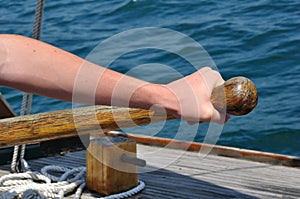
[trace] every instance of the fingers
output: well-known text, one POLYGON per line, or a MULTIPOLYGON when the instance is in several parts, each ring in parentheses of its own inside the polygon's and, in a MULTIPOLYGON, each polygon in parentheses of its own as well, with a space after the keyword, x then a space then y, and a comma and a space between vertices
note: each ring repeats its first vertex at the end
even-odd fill
POLYGON ((199 121, 202 122, 211 122, 221 124, 223 124, 229 121, 230 119, 230 115, 225 112, 220 112, 214 108, 212 104, 211 103, 206 105, 206 111, 202 111, 202 115, 200 112, 200 116, 199 121))
MULTIPOLYGON (((209 92, 209 96, 211 96, 211 94, 214 88, 217 86, 224 84, 225 80, 221 77, 220 73, 208 67, 205 67, 199 70, 200 74, 202 77, 206 86, 206 88, 209 92)), ((207 120, 211 120, 208 122, 214 122, 219 124, 223 124, 230 120, 230 115, 225 112, 219 112, 219 111, 215 109, 210 100, 209 101, 209 106, 207 103, 206 107, 207 105, 209 109, 212 110, 211 114, 208 118, 207 116, 207 120)))
POLYGON ((188 124, 191 125, 197 124, 205 122, 213 122, 219 124, 224 124, 230 120, 230 115, 228 114, 221 114, 217 112, 212 118, 213 119, 206 119, 208 120, 203 119, 197 122, 195 121, 191 121, 187 120, 188 124))
MULTIPOLYGON (((212 92, 215 87, 224 84, 225 80, 221 77, 220 73, 208 67, 204 67, 198 71, 203 81, 202 84, 205 86, 202 86, 202 90, 199 92, 204 93, 206 89, 206 91, 208 98, 205 99, 207 100, 200 99, 200 116, 199 121, 202 122, 212 122, 220 124, 223 124, 230 120, 230 115, 225 112, 219 112, 219 111, 215 109, 210 100, 210 97, 212 92)), ((193 124, 196 121, 192 121, 193 124)))
POLYGON ((224 81, 220 74, 216 71, 208 67, 205 67, 190 75, 169 84, 168 83, 168 88, 174 93, 179 103, 179 109, 176 109, 175 116, 179 117, 185 120, 190 124, 193 124, 201 122, 212 122, 216 123, 223 124, 229 120, 230 116, 225 112, 223 113, 216 110, 210 100, 211 94, 214 88, 224 83, 224 81))
POLYGON ((222 113, 218 112, 215 108, 214 110, 214 113, 211 119, 211 123, 212 122, 220 124, 223 124, 229 121, 230 119, 230 115, 226 113, 222 113))

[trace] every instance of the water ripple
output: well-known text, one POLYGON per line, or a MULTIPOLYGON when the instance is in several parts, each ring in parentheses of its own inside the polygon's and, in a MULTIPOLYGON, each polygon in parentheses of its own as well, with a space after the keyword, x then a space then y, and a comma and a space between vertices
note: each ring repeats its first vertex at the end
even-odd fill
MULTIPOLYGON (((242 117, 232 117, 231 121, 226 125, 220 140, 220 144, 280 153, 299 155, 300 109, 300 94, 299 90, 300 68, 300 36, 299 32, 300 16, 300 2, 296 0, 282 1, 254 1, 246 0, 242 3, 236 0, 230 1, 199 1, 159 0, 155 1, 143 0, 114 0, 108 1, 86 0, 54 0, 45 2, 45 7, 42 40, 64 49, 85 58, 100 42, 114 35, 123 31, 141 27, 160 27, 169 28, 184 33, 200 43, 211 55, 225 79, 239 75, 247 76, 253 80, 259 92, 259 102, 257 108, 249 115, 242 117)), ((33 24, 35 1, 29 1, 25 3, 21 1, 9 1, 1 0, 0 17, 1 33, 12 33, 30 36, 33 24)), ((114 63, 113 69, 124 72, 137 65, 148 63, 164 64, 172 67, 177 71, 183 74, 190 74, 194 69, 183 59, 173 54, 154 50, 146 50, 126 54, 114 63)), ((34 100, 33 112, 42 112, 51 110, 69 108, 71 104, 60 101, 36 96, 34 100)), ((157 81, 166 82, 177 77, 155 66, 144 71, 151 74, 153 75, 139 74, 151 81, 157 81)), ((0 87, 1 91, 17 112, 19 111, 21 96, 20 92, 0 87)), ((173 137, 177 126, 170 123, 166 129, 158 135, 166 137, 173 137)), ((200 130, 196 140, 201 141, 203 134, 200 130)), ((180 41, 174 41, 174 45, 180 44, 180 41)), ((114 53, 113 45, 110 52, 114 53)))

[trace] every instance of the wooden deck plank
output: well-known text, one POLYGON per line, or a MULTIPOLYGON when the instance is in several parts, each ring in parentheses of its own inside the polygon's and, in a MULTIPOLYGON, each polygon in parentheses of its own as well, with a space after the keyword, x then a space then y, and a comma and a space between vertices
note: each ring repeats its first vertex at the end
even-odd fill
MULTIPOLYGON (((241 193, 260 198, 280 198, 286 195, 290 198, 296 198, 300 195, 298 186, 297 185, 299 181, 299 169, 272 165, 267 164, 235 159, 216 156, 208 156, 204 159, 201 160, 196 153, 190 153, 188 152, 179 158, 176 163, 167 167, 167 169, 175 172, 179 172, 183 175, 212 183, 214 185, 240 191, 241 193)), ((168 148, 163 151, 170 156, 171 152, 168 148)), ((152 147, 147 150, 153 150, 152 147)))
MULTIPOLYGON (((138 156, 147 160, 147 167, 139 170, 144 171, 155 170, 153 171, 139 174, 139 178, 145 182, 146 187, 142 192, 130 198, 202 198, 206 199, 225 198, 232 198, 251 199, 264 198, 268 199, 285 198, 294 199, 299 198, 300 194, 299 182, 300 176, 300 169, 296 168, 274 165, 231 158, 211 155, 206 156, 204 159, 200 159, 198 154, 194 152, 183 152, 180 150, 154 147, 152 146, 138 145, 138 156)), ((62 156, 43 158, 30 161, 30 165, 34 170, 38 170, 46 165, 53 164, 64 166, 73 167, 85 166, 85 151, 66 154, 62 156)), ((96 198, 97 194, 86 191, 81 199, 89 199, 96 198)), ((0 175, 8 173, 9 166, 1 166, 0 175)), ((66 198, 73 198, 71 196, 66 198)))

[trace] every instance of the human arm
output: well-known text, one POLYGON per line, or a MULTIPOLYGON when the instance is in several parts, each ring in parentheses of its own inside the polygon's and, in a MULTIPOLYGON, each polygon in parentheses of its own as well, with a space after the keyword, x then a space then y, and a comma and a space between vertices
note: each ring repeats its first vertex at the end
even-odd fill
POLYGON ((147 109, 161 107, 170 113, 192 122, 200 121, 224 123, 226 115, 218 112, 213 106, 210 101, 211 92, 214 87, 224 82, 219 73, 206 67, 190 75, 166 85, 155 84, 140 80, 97 65, 65 51, 45 43, 25 37, 16 35, 0 35, 0 85, 10 87, 28 92, 69 101, 74 101, 82 103, 90 103, 119 106, 124 106, 147 109))

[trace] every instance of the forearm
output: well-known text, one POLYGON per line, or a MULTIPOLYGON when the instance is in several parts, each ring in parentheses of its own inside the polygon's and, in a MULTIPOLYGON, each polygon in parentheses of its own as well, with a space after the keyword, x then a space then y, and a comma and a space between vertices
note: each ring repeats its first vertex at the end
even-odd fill
POLYGON ((72 83, 78 67, 82 62, 80 59, 64 51, 39 41, 16 35, 1 35, 1 39, 5 49, 6 49, 6 58, 3 66, 2 64, 0 81, 2 85, 33 93, 41 94, 51 97, 57 97, 61 99, 70 99, 69 93, 72 89, 72 83))
POLYGON ((1 60, 6 60, 1 63, 0 74, 0 84, 17 89, 50 97, 70 101, 75 100, 80 103, 92 103, 93 101, 97 104, 127 106, 141 108, 150 108, 153 104, 160 103, 156 96, 160 96, 157 92, 169 94, 163 86, 153 84, 137 79, 130 77, 94 64, 72 54, 55 47, 42 42, 21 36, 13 35, 0 35, 0 45, 1 60))
POLYGON ((161 107, 168 112, 192 122, 203 121, 211 121, 223 123, 227 114, 218 112, 213 106, 210 101, 211 92, 215 86, 223 83, 224 81, 218 72, 206 67, 188 76, 166 85, 160 85, 147 82, 110 70, 87 61, 63 50, 39 41, 24 37, 15 35, 0 35, 0 85, 3 85, 28 92, 69 101, 81 103, 121 106, 147 109, 161 107))

